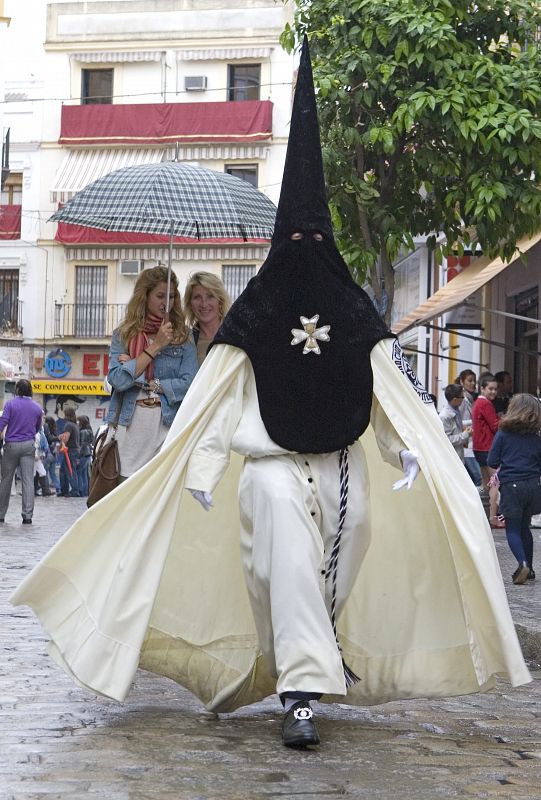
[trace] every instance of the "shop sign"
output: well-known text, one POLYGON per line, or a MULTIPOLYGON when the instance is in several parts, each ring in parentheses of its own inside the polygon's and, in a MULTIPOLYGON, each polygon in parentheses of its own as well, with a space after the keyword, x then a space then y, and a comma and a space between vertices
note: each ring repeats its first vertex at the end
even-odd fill
POLYGON ((71 371, 72 361, 68 353, 59 348, 48 354, 45 360, 45 371, 53 378, 61 378, 65 376, 71 371))
POLYGON ((33 393, 59 395, 63 394, 78 395, 104 395, 108 396, 109 394, 104 388, 103 381, 71 381, 55 380, 35 379, 31 381, 33 393))
POLYGON ((92 376, 107 375, 109 368, 109 353, 82 353, 82 374, 86 376, 92 376))

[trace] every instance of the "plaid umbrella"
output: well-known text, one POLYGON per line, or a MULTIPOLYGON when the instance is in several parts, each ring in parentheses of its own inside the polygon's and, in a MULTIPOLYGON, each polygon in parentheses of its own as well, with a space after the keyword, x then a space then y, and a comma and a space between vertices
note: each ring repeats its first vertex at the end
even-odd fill
POLYGON ((49 219, 55 221, 81 225, 105 230, 159 234, 203 239, 216 238, 271 239, 273 230, 276 208, 269 198, 246 182, 227 174, 176 161, 127 167, 117 170, 95 181, 80 191, 49 219))
POLYGON ((176 161, 146 164, 119 169, 93 182, 79 192, 51 217, 50 221, 62 222, 118 232, 131 232, 169 235, 167 297, 169 293, 171 277, 173 242, 175 236, 203 239, 225 238, 256 239, 271 239, 273 230, 276 208, 269 198, 248 183, 226 173, 222 173, 176 161))

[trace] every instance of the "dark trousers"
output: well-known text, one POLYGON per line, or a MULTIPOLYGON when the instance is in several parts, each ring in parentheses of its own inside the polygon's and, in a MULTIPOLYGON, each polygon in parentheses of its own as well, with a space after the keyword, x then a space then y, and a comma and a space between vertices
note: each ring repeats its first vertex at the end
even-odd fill
POLYGON ((90 455, 79 456, 77 471, 78 481, 78 490, 81 497, 86 497, 89 493, 89 472, 91 457, 90 455))
POLYGON ((70 462, 72 471, 70 475, 66 459, 65 454, 62 454, 60 466, 60 482, 61 494, 79 497, 79 485, 77 472, 78 462, 78 456, 77 451, 67 449, 70 462))
POLYGON ((509 546, 519 564, 526 562, 532 569, 533 555, 533 538, 530 528, 532 514, 540 513, 541 505, 541 488, 539 478, 533 478, 525 481, 516 481, 503 483, 500 487, 500 511, 505 517, 506 523, 506 535, 509 546))
POLYGON ((506 518, 505 522, 506 526, 506 536, 510 549, 520 565, 525 561, 531 569, 533 565, 533 536, 531 532, 530 525, 531 518, 529 514, 521 518, 506 518))

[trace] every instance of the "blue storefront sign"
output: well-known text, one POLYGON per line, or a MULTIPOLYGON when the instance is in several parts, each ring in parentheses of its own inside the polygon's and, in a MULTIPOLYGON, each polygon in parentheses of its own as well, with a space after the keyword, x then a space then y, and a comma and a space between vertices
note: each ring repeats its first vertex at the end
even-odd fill
POLYGON ((70 372, 72 365, 71 358, 68 353, 59 348, 48 354, 45 360, 45 369, 48 375, 53 378, 61 378, 65 376, 70 372))

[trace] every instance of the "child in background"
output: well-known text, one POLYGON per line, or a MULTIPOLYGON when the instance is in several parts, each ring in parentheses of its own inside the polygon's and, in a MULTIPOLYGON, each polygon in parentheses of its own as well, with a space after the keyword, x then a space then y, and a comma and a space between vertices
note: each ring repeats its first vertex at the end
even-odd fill
POLYGON ((460 412, 460 408, 464 398, 464 391, 460 385, 453 383, 444 388, 444 394, 446 403, 443 409, 439 412, 439 416, 442 421, 445 433, 463 463, 464 463, 464 447, 468 442, 471 430, 468 426, 464 428, 462 417, 460 412))
POLYGON ((43 496, 51 496, 50 488, 46 469, 44 465, 44 460, 49 449, 47 440, 44 432, 43 427, 35 435, 34 479, 35 495, 39 493, 43 496))
POLYGON ((512 397, 506 414, 502 419, 487 459, 488 465, 493 468, 499 467, 500 495, 500 509, 506 520, 506 535, 509 546, 518 563, 512 578, 514 584, 523 584, 528 580, 536 579, 533 567, 533 540, 530 525, 532 515, 541 512, 541 439, 540 435, 541 423, 541 404, 537 398, 529 394, 517 394, 512 397))
POLYGON ((498 519, 498 487, 493 482, 489 482, 495 470, 490 468, 487 463, 487 457, 490 450, 499 425, 499 420, 492 401, 496 395, 497 389, 497 381, 491 373, 485 373, 479 378, 480 388, 480 394, 473 404, 472 411, 472 439, 474 455, 480 467, 483 485, 483 489, 487 490, 489 494, 490 518, 490 523, 493 528, 505 528, 505 523, 498 519))
MULTIPOLYGON (((471 427, 472 417, 472 407, 478 395, 476 391, 477 381, 476 374, 470 369, 465 369, 460 372, 455 381, 455 383, 461 386, 463 391, 464 397, 459 408, 462 418, 465 427, 471 427)), ((467 470, 475 485, 481 490, 482 488, 482 481, 480 468, 478 463, 474 456, 472 438, 471 433, 468 441, 464 448, 464 462, 467 470)))

